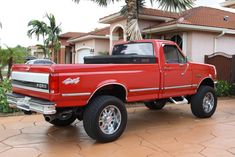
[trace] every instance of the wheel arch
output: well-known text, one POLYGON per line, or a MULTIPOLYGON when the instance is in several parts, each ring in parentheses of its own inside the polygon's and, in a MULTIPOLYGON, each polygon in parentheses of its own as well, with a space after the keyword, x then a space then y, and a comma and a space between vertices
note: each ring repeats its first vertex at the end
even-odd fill
POLYGON ((198 86, 198 88, 204 85, 211 86, 209 87, 215 88, 215 84, 212 78, 208 77, 203 79, 202 79, 198 86))
POLYGON ((126 86, 120 83, 114 82, 116 83, 106 83, 99 86, 96 89, 91 95, 87 102, 88 103, 94 98, 101 95, 109 95, 114 96, 120 99, 124 102, 128 99, 127 98, 128 92, 126 86))

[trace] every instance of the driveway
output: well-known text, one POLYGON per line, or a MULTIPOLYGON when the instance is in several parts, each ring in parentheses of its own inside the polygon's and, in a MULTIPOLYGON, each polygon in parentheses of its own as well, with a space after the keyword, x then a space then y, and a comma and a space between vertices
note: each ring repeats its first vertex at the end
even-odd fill
POLYGON ((189 157, 235 157, 235 99, 226 99, 224 100, 219 100, 217 110, 214 116, 209 119, 196 119, 191 113, 189 105, 169 105, 160 111, 151 111, 143 106, 128 107, 128 122, 127 127, 123 135, 115 142, 104 144, 97 143, 86 135, 81 122, 75 121, 71 127, 61 128, 55 127, 45 122, 41 115, 6 117, 0 117, 0 157, 84 157, 133 157, 168 157, 172 156, 189 157))

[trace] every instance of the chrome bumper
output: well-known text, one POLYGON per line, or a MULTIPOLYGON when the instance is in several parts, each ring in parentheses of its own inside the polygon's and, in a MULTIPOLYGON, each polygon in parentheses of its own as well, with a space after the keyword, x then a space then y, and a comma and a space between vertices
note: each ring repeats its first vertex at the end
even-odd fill
POLYGON ((32 111, 40 113, 49 115, 50 114, 55 114, 56 112, 55 103, 48 101, 31 97, 28 97, 20 94, 12 93, 7 93, 7 102, 8 102, 10 107, 14 108, 18 108, 27 111, 32 111))

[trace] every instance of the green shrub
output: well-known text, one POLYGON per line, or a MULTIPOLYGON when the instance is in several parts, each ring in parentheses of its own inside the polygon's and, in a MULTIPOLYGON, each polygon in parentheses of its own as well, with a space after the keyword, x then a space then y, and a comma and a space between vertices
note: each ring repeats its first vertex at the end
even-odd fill
POLYGON ((228 96, 232 95, 233 88, 232 84, 228 83, 227 81, 219 80, 216 86, 216 94, 219 96, 228 96))
POLYGON ((235 84, 234 82, 231 86, 231 95, 235 96, 235 84))
POLYGON ((1 82, 0 83, 0 112, 5 113, 12 113, 18 111, 15 109, 10 108, 7 102, 6 93, 10 91, 12 90, 10 89, 12 89, 10 80, 6 79, 5 79, 1 82))

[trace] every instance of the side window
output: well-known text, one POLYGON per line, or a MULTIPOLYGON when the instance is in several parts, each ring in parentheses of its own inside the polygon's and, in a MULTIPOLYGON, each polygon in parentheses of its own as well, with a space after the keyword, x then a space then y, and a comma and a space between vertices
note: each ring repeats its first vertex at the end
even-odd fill
POLYGON ((182 55, 176 46, 172 45, 165 45, 163 49, 164 49, 164 54, 166 63, 184 63, 186 62, 186 58, 182 55))
POLYGON ((41 64, 41 62, 39 61, 35 61, 34 64, 41 64))

